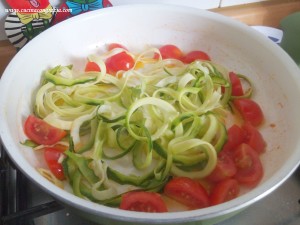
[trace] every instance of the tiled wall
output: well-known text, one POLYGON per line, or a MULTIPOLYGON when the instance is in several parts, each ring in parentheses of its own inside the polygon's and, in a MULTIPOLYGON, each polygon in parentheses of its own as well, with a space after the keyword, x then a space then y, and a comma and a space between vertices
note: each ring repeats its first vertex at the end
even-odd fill
MULTIPOLYGON (((223 7, 241 4, 254 3, 252 2, 267 1, 265 0, 110 0, 110 2, 114 5, 120 5, 136 3, 169 3, 177 5, 183 5, 192 6, 203 9, 210 9, 219 7, 223 7)), ((5 11, 8 7, 5 0, 0 0, 0 40, 2 40, 6 39, 6 37, 4 29, 4 22, 7 15, 5 11)), ((61 3, 65 1, 66 0, 49 0, 49 1, 53 6, 57 6, 61 3)), ((15 0, 18 1, 20 0, 15 0)))

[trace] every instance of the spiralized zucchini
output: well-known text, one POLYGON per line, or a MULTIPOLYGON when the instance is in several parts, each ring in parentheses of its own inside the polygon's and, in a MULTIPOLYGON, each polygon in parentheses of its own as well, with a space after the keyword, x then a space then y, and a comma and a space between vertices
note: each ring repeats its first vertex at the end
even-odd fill
MULTIPOLYGON (((75 195, 103 204, 117 205, 120 199, 121 194, 136 189, 159 191, 171 176, 183 176, 193 178, 203 178, 210 174, 216 165, 217 155, 227 138, 227 134, 224 122, 226 112, 231 95, 231 87, 228 81, 228 71, 210 62, 196 61, 188 65, 174 59, 162 60, 160 55, 157 60, 152 59, 154 54, 159 54, 158 49, 152 48, 138 55, 131 54, 135 59, 136 64, 132 70, 119 72, 116 76, 111 75, 106 72, 104 60, 109 54, 102 56, 93 55, 88 58, 97 63, 102 72, 87 72, 79 74, 70 66, 58 66, 45 72, 43 82, 37 93, 35 100, 35 114, 54 126, 69 131, 69 148, 63 161, 64 171, 75 195)), ((125 51, 120 49, 112 51, 125 51)))

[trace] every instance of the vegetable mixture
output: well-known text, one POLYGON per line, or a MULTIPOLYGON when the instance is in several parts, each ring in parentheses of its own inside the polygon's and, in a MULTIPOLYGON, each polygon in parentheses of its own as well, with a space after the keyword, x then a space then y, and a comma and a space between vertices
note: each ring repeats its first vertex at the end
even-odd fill
POLYGON ((259 105, 251 97, 253 90, 251 81, 246 76, 238 74, 212 62, 210 58, 205 52, 197 50, 185 54, 175 45, 165 45, 158 48, 150 48, 139 54, 134 54, 121 45, 113 43, 108 45, 108 51, 100 55, 89 55, 85 68, 80 71, 74 69, 72 65, 64 66, 59 65, 44 72, 41 85, 36 93, 33 114, 29 115, 24 125, 24 131, 28 138, 24 143, 43 153, 47 168, 37 168, 42 175, 60 187, 69 184, 75 195, 97 203, 129 210, 147 212, 166 212, 170 210, 169 199, 184 206, 187 210, 207 207, 228 201, 238 196, 241 187, 255 187, 263 177, 263 168, 259 157, 265 150, 266 144, 258 128, 264 122, 264 115, 259 105))

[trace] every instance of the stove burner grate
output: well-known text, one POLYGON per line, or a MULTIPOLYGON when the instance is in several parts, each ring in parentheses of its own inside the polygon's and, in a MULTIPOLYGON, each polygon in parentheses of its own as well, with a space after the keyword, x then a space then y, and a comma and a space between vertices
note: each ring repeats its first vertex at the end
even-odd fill
POLYGON ((28 188, 28 180, 15 166, 8 156, 0 142, 0 225, 35 225, 34 219, 63 209, 64 207, 57 202, 56 201, 52 201, 34 206, 30 206, 27 192, 28 188))

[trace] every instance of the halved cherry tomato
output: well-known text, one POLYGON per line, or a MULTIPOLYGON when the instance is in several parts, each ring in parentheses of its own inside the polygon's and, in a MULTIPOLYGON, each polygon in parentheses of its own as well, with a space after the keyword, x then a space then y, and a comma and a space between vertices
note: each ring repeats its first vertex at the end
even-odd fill
POLYGON ((202 187, 200 183, 192 179, 185 177, 176 177, 172 179, 165 185, 164 190, 164 194, 169 197, 187 206, 191 209, 195 209, 207 207, 209 206, 209 199, 207 191, 202 187))
POLYGON ((110 43, 107 47, 108 51, 110 51, 116 48, 121 48, 125 50, 126 50, 128 49, 124 46, 118 43, 110 43))
POLYGON ((220 204, 226 202, 235 198, 239 195, 240 189, 239 185, 237 180, 233 179, 227 179, 217 183, 215 187, 213 189, 210 195, 210 203, 211 205, 215 205, 220 204))
POLYGON ((259 130, 255 128, 255 127, 248 123, 245 123, 242 127, 243 131, 244 129, 244 134, 245 138, 244 142, 254 149, 259 154, 264 152, 265 151, 266 143, 262 135, 259 131, 259 130))
POLYGON ((232 96, 240 96, 244 95, 243 87, 241 81, 237 75, 236 73, 232 72, 229 73, 229 77, 232 87, 232 96))
POLYGON ((255 187, 261 180, 263 176, 263 167, 258 154, 256 151, 247 144, 244 143, 239 146, 236 149, 233 155, 233 159, 237 168, 237 172, 235 176, 234 177, 239 183, 249 187, 255 187))
POLYGON ((100 68, 97 63, 90 61, 88 62, 87 63, 85 67, 85 72, 100 72, 100 68))
POLYGON ((29 115, 25 122, 24 127, 24 131, 28 138, 33 141, 37 143, 37 144, 52 145, 56 143, 62 139, 67 133, 63 130, 50 125, 43 120, 33 115, 29 115))
POLYGON ((137 191, 134 191, 126 193, 122 196, 122 200, 120 205, 120 209, 143 212, 166 212, 168 211, 165 203, 161 197, 158 193, 151 192, 137 191))
POLYGON ((251 123, 253 126, 257 126, 261 124, 263 122, 264 118, 264 116, 261 107, 254 101, 250 99, 246 99, 244 98, 242 99, 235 99, 234 98, 233 103, 236 108, 241 114, 242 118, 247 122, 251 123))
POLYGON ((209 61, 211 60, 208 54, 202 51, 192 51, 183 56, 181 60, 183 60, 181 61, 187 64, 194 62, 196 60, 200 60, 209 61))
POLYGON ((233 161, 230 156, 225 153, 221 152, 218 155, 217 164, 215 168, 211 174, 207 177, 208 180, 214 182, 218 182, 225 179, 233 177, 236 174, 237 170, 235 165, 233 161))
POLYGON ((227 134, 227 140, 222 149, 222 152, 226 152, 227 154, 231 154, 235 148, 239 145, 244 142, 244 130, 240 127, 238 125, 234 124, 228 129, 227 134))
POLYGON ((183 54, 181 50, 176 46, 175 45, 167 44, 169 45, 165 45, 159 48, 160 54, 161 52, 162 59, 176 59, 180 60, 182 58, 183 54))
POLYGON ((63 153, 66 149, 59 146, 60 147, 48 147, 44 149, 44 157, 48 167, 55 177, 60 180, 64 180, 65 178, 63 169, 62 164, 58 162, 59 159, 63 153))
POLYGON ((126 71, 133 68, 134 64, 135 63, 133 58, 128 54, 125 52, 121 52, 119 53, 114 55, 106 59, 105 63, 107 68, 108 73, 113 74, 113 76, 117 72, 121 70, 126 71))

